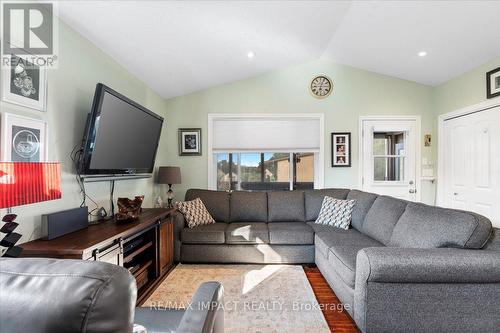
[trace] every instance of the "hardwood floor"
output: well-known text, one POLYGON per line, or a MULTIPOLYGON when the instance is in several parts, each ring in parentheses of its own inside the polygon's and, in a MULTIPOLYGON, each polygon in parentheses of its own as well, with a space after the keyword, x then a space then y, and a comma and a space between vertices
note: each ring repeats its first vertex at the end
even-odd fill
POLYGON ((360 332, 350 315, 344 310, 339 310, 341 302, 340 301, 329 286, 317 267, 313 267, 303 266, 304 270, 318 302, 318 303, 323 305, 323 314, 332 333, 340 332, 345 333, 360 332))

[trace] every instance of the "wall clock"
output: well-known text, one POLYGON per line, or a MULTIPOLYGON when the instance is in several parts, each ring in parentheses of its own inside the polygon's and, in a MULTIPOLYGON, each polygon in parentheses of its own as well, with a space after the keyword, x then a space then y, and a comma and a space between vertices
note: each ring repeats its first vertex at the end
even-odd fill
POLYGON ((315 97, 319 99, 321 99, 325 98, 330 95, 333 89, 333 84, 331 80, 331 79, 324 75, 321 75, 314 77, 311 81, 309 89, 310 89, 311 94, 315 97))

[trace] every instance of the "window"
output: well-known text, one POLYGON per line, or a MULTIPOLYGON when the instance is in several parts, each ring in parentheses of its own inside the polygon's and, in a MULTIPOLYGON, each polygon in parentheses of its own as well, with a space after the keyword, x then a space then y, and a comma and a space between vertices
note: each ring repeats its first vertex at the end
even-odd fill
POLYGON ((303 189, 310 189, 314 188, 314 153, 216 153, 217 169, 217 190, 244 190, 255 191, 278 190, 303 189))
POLYGON ((322 114, 208 114, 208 185, 209 189, 228 190, 245 190, 254 191, 323 188, 323 180, 324 160, 323 153, 324 123, 322 114))
POLYGON ((405 132, 374 132, 373 135, 374 180, 375 181, 404 181, 405 146, 405 132))

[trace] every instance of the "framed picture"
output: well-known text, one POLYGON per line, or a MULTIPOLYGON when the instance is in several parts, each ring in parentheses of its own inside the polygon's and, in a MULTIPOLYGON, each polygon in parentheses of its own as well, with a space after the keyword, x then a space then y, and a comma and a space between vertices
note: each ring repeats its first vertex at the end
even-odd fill
POLYGON ((10 65, 2 66, 2 97, 3 101, 42 111, 46 111, 47 80, 46 82, 47 71, 45 67, 41 67, 29 62, 25 55, 11 55, 10 65))
POLYGON ((44 121, 16 115, 8 113, 3 113, 1 119, 0 142, 1 147, 0 154, 1 161, 16 162, 42 162, 47 161, 48 154, 47 135, 47 123, 44 121))
POLYGON ((179 156, 202 156, 201 149, 201 128, 179 128, 179 156))
POLYGON ((351 167, 351 143, 350 145, 351 137, 351 132, 347 132, 343 133, 331 133, 332 147, 332 167, 351 167))
POLYGON ((487 97, 488 99, 500 96, 500 67, 486 73, 487 93, 487 97))

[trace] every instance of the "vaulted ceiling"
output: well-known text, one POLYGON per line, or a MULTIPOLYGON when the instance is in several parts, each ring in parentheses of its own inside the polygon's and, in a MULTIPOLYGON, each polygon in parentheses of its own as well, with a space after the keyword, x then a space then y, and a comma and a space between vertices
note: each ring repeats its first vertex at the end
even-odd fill
POLYGON ((437 85, 500 55, 500 1, 253 1, 60 1, 59 14, 64 21, 103 50, 165 98, 176 96, 243 79, 269 71, 317 59, 324 59, 428 85, 437 85), (417 54, 423 51, 428 54, 422 57, 417 54), (249 52, 253 52, 254 58, 248 58, 249 52))

